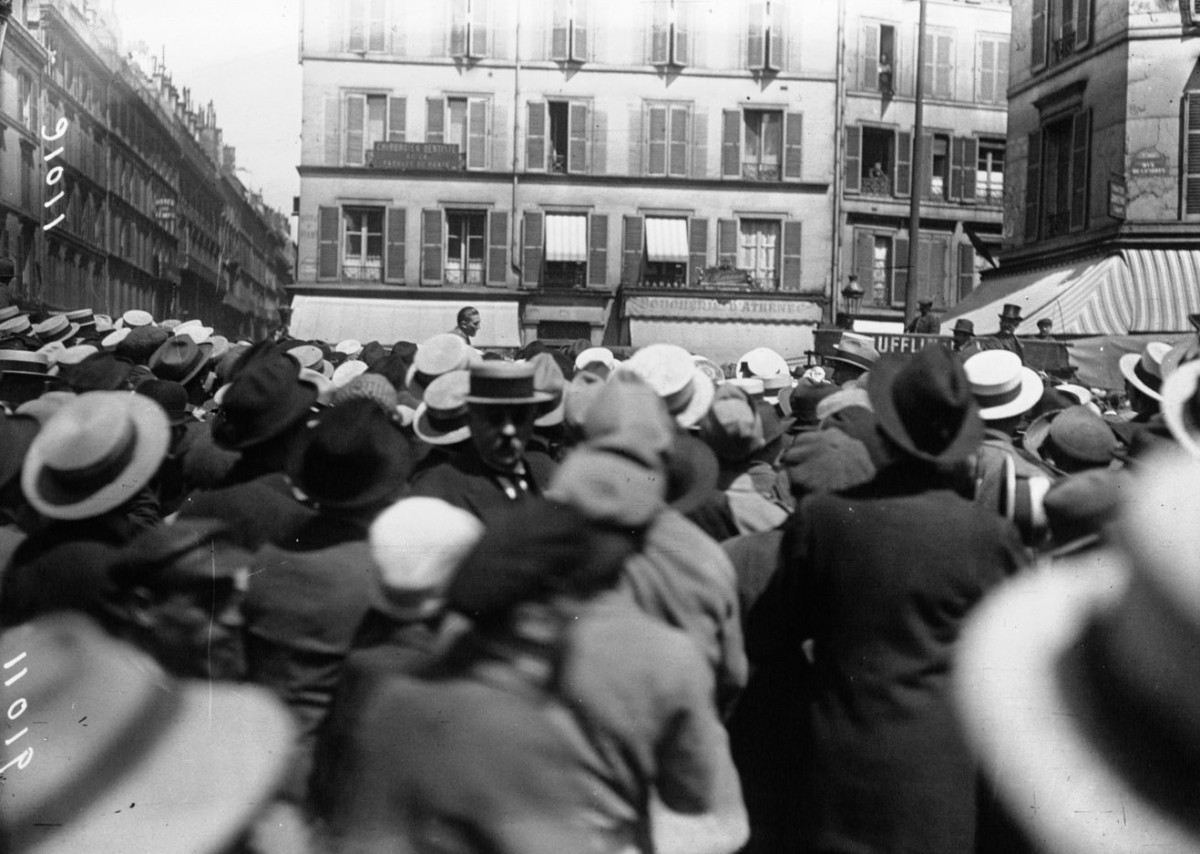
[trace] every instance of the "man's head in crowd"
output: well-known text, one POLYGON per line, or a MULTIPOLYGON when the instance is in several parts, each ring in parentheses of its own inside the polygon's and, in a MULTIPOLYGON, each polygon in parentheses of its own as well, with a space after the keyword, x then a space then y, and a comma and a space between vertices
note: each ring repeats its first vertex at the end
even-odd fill
POLYGON ((515 471, 521 462, 537 417, 552 396, 534 389, 534 370, 531 365, 489 362, 472 368, 470 375, 470 393, 467 398, 471 440, 476 451, 487 466, 503 472, 515 471))
POLYGON ((458 313, 456 321, 457 327, 465 336, 469 340, 473 338, 479 331, 481 324, 481 317, 479 312, 476 308, 468 306, 461 309, 458 313))

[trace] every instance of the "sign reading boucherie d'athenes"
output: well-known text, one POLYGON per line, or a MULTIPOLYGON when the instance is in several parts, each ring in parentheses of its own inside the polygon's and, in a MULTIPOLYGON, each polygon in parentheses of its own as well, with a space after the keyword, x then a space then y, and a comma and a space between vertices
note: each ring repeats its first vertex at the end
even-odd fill
POLYGON ((461 170, 466 167, 463 155, 457 144, 436 143, 385 142, 375 142, 371 164, 373 168, 406 171, 428 171, 461 170))

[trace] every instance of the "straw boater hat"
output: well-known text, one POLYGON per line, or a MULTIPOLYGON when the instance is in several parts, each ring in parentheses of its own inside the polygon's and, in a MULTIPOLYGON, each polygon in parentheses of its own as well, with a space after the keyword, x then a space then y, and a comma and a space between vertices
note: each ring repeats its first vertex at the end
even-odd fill
POLYGON ((0 639, 0 658, 10 664, 12 735, 5 759, 28 754, 29 760, 6 771, 0 814, 8 850, 28 854, 76 851, 153 851, 157 854, 217 854, 235 844, 270 800, 287 772, 295 727, 286 708, 266 690, 254 685, 172 679, 144 652, 112 638, 84 615, 64 611, 7 630, 0 639))
POLYGON ((715 393, 715 387, 712 381, 695 363, 691 355, 684 348, 670 344, 651 344, 635 352, 631 358, 622 363, 619 370, 632 372, 648 383, 666 404, 669 411, 681 427, 689 428, 697 424, 710 407, 715 393))
POLYGON ((604 347, 592 347, 582 350, 577 356, 574 363, 576 371, 581 371, 594 364, 601 364, 610 372, 616 368, 617 361, 612 351, 604 347))
POLYGON ((40 351, 34 352, 19 350, 0 350, 0 371, 7 372, 26 372, 47 375, 50 365, 50 360, 48 356, 40 351))
POLYGON ((84 308, 62 313, 69 322, 78 324, 81 329, 90 327, 93 331, 96 321, 93 309, 89 308, 84 308))
POLYGON ((1124 378, 1141 392, 1156 401, 1162 401, 1161 390, 1163 378, 1163 360, 1171 349, 1171 345, 1164 342, 1155 341, 1147 343, 1140 354, 1134 353, 1123 355, 1119 361, 1119 367, 1124 378))
POLYGON ((172 333, 176 336, 181 336, 185 335, 192 338, 197 344, 206 343, 211 339, 214 331, 213 327, 205 326, 198 320, 189 320, 175 327, 172 333))
POLYGON ((28 452, 22 475, 22 490, 33 508, 48 518, 70 520, 94 517, 122 505, 151 480, 164 458, 170 439, 168 418, 160 406, 149 398, 124 392, 95 391, 82 394, 64 405, 45 425, 28 452))
POLYGON ((0 322, 0 337, 5 337, 13 335, 22 335, 28 333, 32 328, 32 323, 27 315, 22 314, 11 317, 0 322))
POLYGON ((1023 575, 980 603, 961 635, 954 675, 956 696, 968 739, 1006 810, 1039 850, 1067 854, 1140 851, 1189 852, 1200 850, 1200 828, 1195 815, 1196 746, 1200 741, 1200 655, 1200 575, 1195 570, 1200 558, 1200 491, 1200 462, 1175 449, 1153 461, 1132 484, 1115 532, 1116 547, 1089 552, 1039 573, 1023 575))
POLYGON ((19 306, 13 304, 0 309, 0 322, 4 322, 25 314, 19 306))
POLYGON ((864 371, 870 371, 879 360, 880 355, 873 345, 873 340, 867 336, 851 332, 844 332, 841 337, 835 345, 833 354, 826 357, 827 361, 841 362, 858 368, 864 371))
POLYGON ((349 360, 357 359, 363 350, 363 344, 359 341, 355 339, 345 339, 338 343, 335 348, 335 352, 344 356, 349 360))
POLYGON ((113 352, 117 349, 118 345, 126 339, 132 332, 132 328, 126 327, 111 331, 101 339, 100 344, 101 348, 106 351, 113 352))
POLYGON ((469 370, 475 359, 475 351, 459 335, 447 333, 436 335, 420 344, 405 377, 406 388, 419 399, 431 382, 439 376, 452 371, 469 370))
POLYGON ((1171 434, 1181 446, 1194 456, 1200 459, 1200 361, 1190 361, 1169 376, 1163 386, 1163 399, 1161 407, 1166 424, 1171 434))
POLYGON ((340 388, 348 384, 350 381, 363 374, 368 370, 368 365, 364 362, 354 359, 349 359, 341 364, 335 369, 331 378, 332 383, 335 388, 340 388))
POLYGON ((37 324, 33 328, 33 333, 45 344, 56 342, 64 342, 75 336, 79 330, 79 324, 70 322, 64 315, 54 315, 37 324))
POLYGON ((424 442, 437 446, 454 444, 468 439, 470 435, 466 397, 470 389, 470 373, 464 369, 444 374, 434 379, 425 390, 425 394, 416 411, 412 425, 415 435, 424 442))
POLYGON ((132 309, 123 313, 121 320, 124 326, 129 327, 134 327, 149 326, 154 324, 154 317, 148 312, 141 310, 132 309))
POLYGON ((766 347, 758 347, 742 355, 737 362, 736 373, 737 377, 749 377, 762 379, 764 385, 765 393, 768 397, 774 397, 782 389, 791 387, 791 374, 786 361, 778 352, 766 347))
POLYGON ((1008 350, 987 350, 971 356, 962 364, 972 391, 980 407, 980 416, 986 421, 999 420, 1019 415, 1031 409, 1043 395, 1043 384, 1036 373, 1023 365, 1020 356, 1008 350))

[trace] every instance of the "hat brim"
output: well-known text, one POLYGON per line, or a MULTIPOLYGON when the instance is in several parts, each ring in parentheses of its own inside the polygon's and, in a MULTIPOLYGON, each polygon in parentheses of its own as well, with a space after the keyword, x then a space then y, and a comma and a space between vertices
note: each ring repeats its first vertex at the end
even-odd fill
POLYGON ((1183 364, 1164 381, 1161 409, 1166 425, 1171 434, 1192 456, 1200 458, 1200 424, 1196 423, 1189 413, 1189 402, 1200 389, 1200 361, 1194 361, 1183 364))
POLYGON ((1136 367, 1141 359, 1141 353, 1130 353, 1122 356, 1119 361, 1119 368, 1124 378, 1141 392, 1156 401, 1162 402, 1162 394, 1146 385, 1136 374, 1136 367))
POLYGON ((1036 372, 1029 368, 1022 366, 1021 371, 1021 388, 1016 398, 1004 404, 991 407, 981 407, 979 411, 980 417, 985 421, 998 420, 1015 416, 1022 414, 1035 406, 1040 399, 1044 391, 1043 384, 1036 372))
MULTIPOLYGON (((48 828, 44 839, 22 849, 30 854, 49 854, 61 851, 153 851, 159 854, 191 854, 198 851, 225 851, 243 836, 248 825, 269 804, 290 763, 294 726, 288 713, 269 693, 254 685, 176 683, 177 709, 164 730, 147 737, 155 739, 152 753, 131 767, 115 783, 88 792, 87 806, 60 827, 48 828)), ((40 762, 69 766, 74 758, 48 742, 37 751, 40 762)), ((86 715, 85 703, 80 699, 78 715, 86 715)))
MULTIPOLYGON (((559 393, 557 403, 544 414, 534 420, 534 427, 554 427, 559 425, 564 421, 565 403, 565 394, 559 393)), ((553 402, 553 396, 550 401, 553 402)))
POLYGON ((686 429, 697 425, 708 412, 712 405, 715 395, 716 386, 710 377, 698 367, 694 373, 691 381, 693 385, 692 395, 683 409, 672 414, 679 426, 686 429))
POLYGON ((1059 409, 1044 413, 1029 424, 1024 433, 1022 443, 1025 450, 1041 458, 1040 450, 1048 437, 1052 423, 1057 416, 1064 410, 1059 409))
POLYGON ((960 637, 954 682, 955 699, 965 721, 964 733, 1011 817, 1021 825, 1039 849, 1064 854, 1134 851, 1149 847, 1164 851, 1191 851, 1197 848, 1197 833, 1144 797, 1105 760, 1106 745, 1090 726, 1092 709, 1070 699, 1068 654, 1074 650, 1092 619, 1110 609, 1127 586, 1129 574, 1124 558, 1113 550, 1099 550, 1075 556, 1047 571, 1018 578, 982 602, 960 637))
POLYGON ((546 404, 553 401, 553 395, 548 393, 535 391, 531 395, 517 398, 500 398, 468 395, 464 397, 468 404, 487 405, 533 405, 546 404))
POLYGON ((128 412, 135 434, 133 453, 121 472, 115 473, 110 482, 94 491, 67 502, 46 500, 43 493, 47 475, 44 449, 36 441, 27 453, 22 476, 22 489, 31 506, 45 517, 63 520, 74 520, 94 517, 122 505, 150 481, 161 465, 170 442, 170 424, 160 405, 147 397, 121 392, 90 392, 94 394, 113 394, 128 398, 128 412))
MULTIPOLYGON (((932 454, 917 447, 912 441, 895 404, 892 392, 896 378, 907 362, 904 358, 884 358, 870 371, 867 393, 879 429, 906 455, 934 465, 946 465, 967 459, 977 448, 983 437, 983 422, 975 416, 976 406, 973 398, 968 402, 957 434, 940 453, 932 454)), ((828 413, 821 422, 834 413, 828 413)))
POLYGON ((878 361, 872 361, 866 358, 859 357, 849 354, 839 354, 835 353, 834 355, 826 356, 824 361, 831 362, 840 362, 860 369, 866 371, 872 371, 878 363, 878 361))
POLYGON ((422 441, 435 446, 442 446, 454 444, 467 440, 471 435, 470 426, 466 424, 449 431, 442 431, 429 421, 427 404, 422 401, 417 408, 412 420, 412 428, 415 435, 422 441))

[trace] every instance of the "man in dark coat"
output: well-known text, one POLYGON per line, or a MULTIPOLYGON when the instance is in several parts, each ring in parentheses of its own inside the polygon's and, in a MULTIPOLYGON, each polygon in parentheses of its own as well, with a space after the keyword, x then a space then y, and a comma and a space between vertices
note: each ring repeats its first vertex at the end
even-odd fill
POLYGON ((553 463, 546 455, 526 455, 535 420, 552 405, 552 395, 534 389, 534 369, 531 365, 488 362, 475 365, 470 369, 469 390, 465 398, 470 441, 461 452, 422 469, 412 481, 412 494, 438 498, 473 513, 486 522, 496 509, 526 497, 540 495, 553 471, 553 463))
POLYGON ((804 499, 786 530, 780 569, 746 627, 751 662, 789 650, 796 667, 810 667, 812 699, 801 709, 800 824, 806 851, 972 851, 975 833, 975 766, 957 731, 949 698, 949 670, 961 621, 986 592, 1024 564, 1020 536, 1009 522, 959 496, 949 484, 948 470, 968 456, 982 437, 982 424, 960 364, 946 348, 925 348, 908 362, 897 356, 879 362, 867 386, 880 428, 894 455, 871 482, 841 494, 816 494, 804 499))

